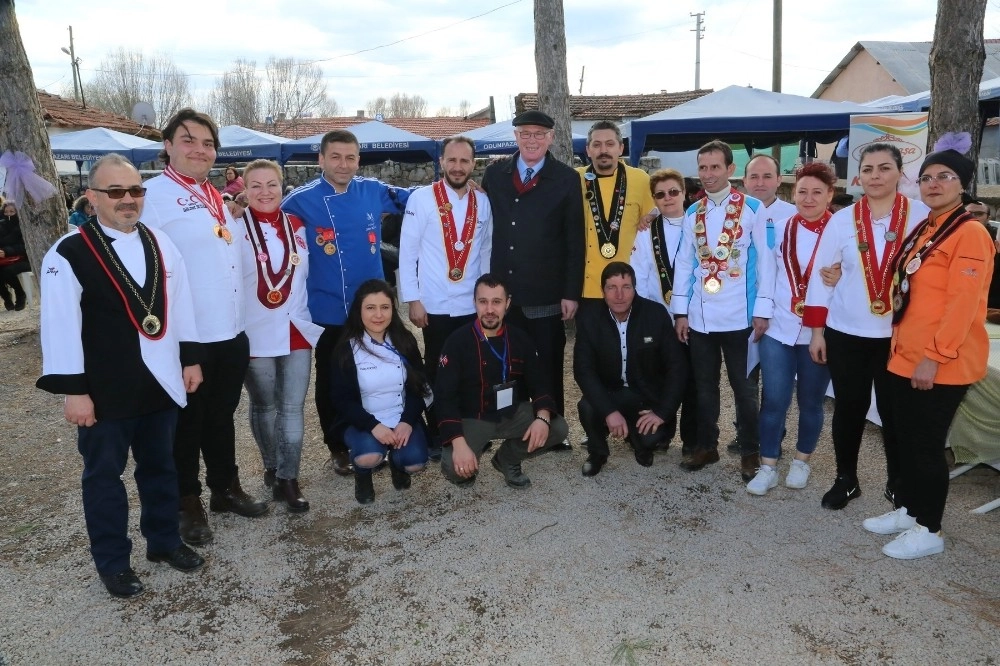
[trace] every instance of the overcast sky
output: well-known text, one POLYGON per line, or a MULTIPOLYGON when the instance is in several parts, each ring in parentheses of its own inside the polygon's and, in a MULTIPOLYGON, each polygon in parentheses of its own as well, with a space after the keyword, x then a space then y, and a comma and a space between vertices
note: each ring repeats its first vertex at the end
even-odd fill
MULTIPOLYGON (((177 0, 170 2, 83 0, 18 0, 15 10, 37 87, 57 93, 72 85, 70 58, 59 50, 69 43, 67 26, 72 25, 83 81, 93 77, 107 51, 121 47, 168 54, 190 78, 196 96, 212 87, 216 79, 239 57, 256 60, 261 69, 271 55, 316 61, 324 70, 329 93, 339 102, 345 115, 352 115, 372 98, 401 92, 425 97, 429 114, 467 99, 473 110, 486 106, 491 95, 495 98, 498 119, 510 118, 516 93, 537 91, 533 54, 532 0, 268 0, 177 0)), ((583 94, 619 94, 693 90, 695 78, 695 19, 688 14, 704 11, 704 37, 701 43, 701 87, 718 89, 734 84, 771 89, 772 0, 564 0, 570 89, 576 95, 584 67, 583 94)), ((936 0, 885 3, 869 0, 795 0, 784 2, 783 91, 809 96, 858 40, 929 41, 933 34, 936 0)), ((997 0, 988 0, 986 37, 1000 37, 1000 8, 997 0)))

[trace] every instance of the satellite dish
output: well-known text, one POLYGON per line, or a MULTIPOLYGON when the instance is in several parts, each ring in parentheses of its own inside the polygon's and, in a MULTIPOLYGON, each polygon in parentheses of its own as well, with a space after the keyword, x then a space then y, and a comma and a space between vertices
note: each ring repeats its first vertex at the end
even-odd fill
POLYGON ((137 123, 144 126, 155 126, 156 120, 155 111, 150 103, 141 101, 134 105, 132 109, 131 116, 132 120, 137 123))

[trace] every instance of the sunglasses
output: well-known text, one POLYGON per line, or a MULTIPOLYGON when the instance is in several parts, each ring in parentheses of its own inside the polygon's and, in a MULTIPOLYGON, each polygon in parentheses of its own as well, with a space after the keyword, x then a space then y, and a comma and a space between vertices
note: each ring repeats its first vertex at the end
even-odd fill
POLYGON ((654 195, 654 200, 662 200, 668 195, 672 197, 676 197, 681 194, 682 194, 682 190, 676 188, 672 188, 665 191, 657 191, 654 195))
POLYGON ((128 188, 110 188, 106 189, 94 188, 89 188, 94 191, 105 193, 111 200, 119 200, 124 198, 126 194, 130 194, 132 198, 136 199, 144 197, 147 188, 139 186, 133 186, 128 188))

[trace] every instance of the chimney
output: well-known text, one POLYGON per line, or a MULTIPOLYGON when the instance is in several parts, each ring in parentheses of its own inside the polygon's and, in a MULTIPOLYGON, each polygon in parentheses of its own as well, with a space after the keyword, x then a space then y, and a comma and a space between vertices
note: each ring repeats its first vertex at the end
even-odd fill
POLYGON ((357 118, 364 118, 365 116, 365 110, 361 109, 360 109, 358 110, 357 111, 357 118))

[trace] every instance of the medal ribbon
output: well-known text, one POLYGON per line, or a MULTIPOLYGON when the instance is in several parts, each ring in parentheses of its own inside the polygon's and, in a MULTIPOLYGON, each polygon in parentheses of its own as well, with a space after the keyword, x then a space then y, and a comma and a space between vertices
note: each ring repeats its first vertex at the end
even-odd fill
POLYGON ((188 181, 193 180, 177 172, 171 165, 167 165, 163 173, 169 178, 186 190, 194 199, 203 204, 211 215, 224 228, 227 223, 224 211, 225 209, 220 193, 206 181, 197 190, 188 181))
POLYGON ((732 246, 736 239, 741 233, 741 220, 745 197, 733 187, 726 207, 722 233, 728 235, 728 239, 725 243, 721 243, 716 247, 723 247, 727 250, 725 259, 717 259, 708 247, 706 217, 707 203, 709 199, 707 195, 699 201, 696 211, 694 230, 701 268, 709 270, 708 274, 702 276, 703 288, 709 279, 715 279, 720 272, 725 272, 728 268, 728 262, 732 255, 732 246), (726 226, 726 222, 731 222, 731 227, 726 226))
MULTIPOLYGON (((673 279, 673 269, 666 246, 666 237, 664 223, 666 222, 663 216, 659 215, 652 223, 650 230, 654 259, 661 286, 661 292, 666 300, 667 293, 672 293, 673 279)), ((680 239, 675 256, 676 256, 683 238, 680 239)))
POLYGON ((461 239, 458 239, 452 207, 447 197, 446 187, 442 179, 433 183, 432 188, 441 222, 446 256, 448 264, 448 279, 454 282, 459 282, 464 278, 466 265, 471 252, 473 237, 477 220, 478 202, 474 191, 468 190, 466 195, 468 200, 464 226, 461 239), (457 250, 455 246, 457 242, 462 242, 462 250, 457 250))
POLYGON ((120 259, 110 245, 96 237, 97 243, 89 236, 104 233, 96 228, 96 224, 80 225, 79 231, 88 247, 122 299, 129 318, 139 334, 151 340, 159 340, 165 335, 167 328, 167 306, 166 269, 162 262, 162 254, 155 239, 141 222, 136 224, 136 233, 140 233, 140 238, 146 259, 146 278, 141 288, 135 283, 122 265, 120 259), (161 326, 156 335, 150 335, 143 328, 141 322, 145 315, 153 315, 159 319, 161 326), (136 295, 140 292, 148 293, 150 298, 150 307, 148 312, 136 295), (165 277, 157 286, 153 277, 157 273, 165 277), (108 265, 109 261, 115 265, 117 270, 113 272, 108 265), (158 287, 163 298, 157 299, 156 287, 158 287), (127 287, 136 293, 129 294, 122 286, 127 287))
POLYGON ((894 266, 894 275, 892 283, 893 315, 893 325, 897 325, 901 320, 909 303, 915 275, 920 267, 922 258, 928 255, 960 227, 961 223, 975 219, 965 211, 964 207, 959 206, 930 236, 925 243, 910 254, 920 237, 930 226, 930 217, 921 222, 907 238, 902 253, 900 253, 894 266), (909 283, 905 292, 901 287, 905 279, 909 283), (915 261, 915 266, 911 271, 907 268, 915 261))
POLYGON ((270 259, 260 222, 253 213, 252 209, 248 207, 244 212, 242 219, 246 227, 255 257, 258 278, 257 285, 257 296, 261 304, 270 309, 275 309, 287 300, 291 289, 291 280, 296 267, 291 262, 291 255, 296 252, 294 245, 294 233, 287 215, 281 211, 280 217, 284 233, 276 233, 285 250, 282 262, 277 270, 272 270, 270 259), (281 299, 274 303, 269 300, 268 295, 275 290, 281 294, 281 299))
MULTIPOLYGON (((624 213, 626 198, 626 181, 624 165, 619 164, 616 169, 616 178, 611 205, 611 218, 610 223, 606 218, 600 189, 597 178, 584 180, 586 191, 585 195, 590 204, 591 214, 595 224, 599 245, 610 244, 614 247, 617 255, 620 228, 624 213)), ((587 167, 586 173, 594 174, 593 165, 587 167)))
POLYGON ((812 271, 819 244, 819 238, 832 214, 827 210, 818 221, 810 221, 798 214, 792 217, 786 225, 784 233, 784 262, 791 289, 792 296, 790 305, 792 312, 801 317, 802 313, 795 308, 800 303, 804 303, 807 287, 812 271), (800 227, 817 234, 817 238, 804 273, 802 272, 797 250, 797 241, 800 227))
POLYGON ((902 237, 908 213, 908 199, 901 194, 897 193, 890 215, 889 233, 895 233, 893 241, 886 241, 881 261, 876 264, 871 211, 867 196, 862 197, 854 206, 854 220, 859 241, 858 250, 864 273, 870 308, 873 314, 880 315, 890 311, 892 304, 887 302, 885 294, 890 282, 889 277, 894 260, 903 242, 902 237), (882 312, 875 312, 881 306, 882 312))

